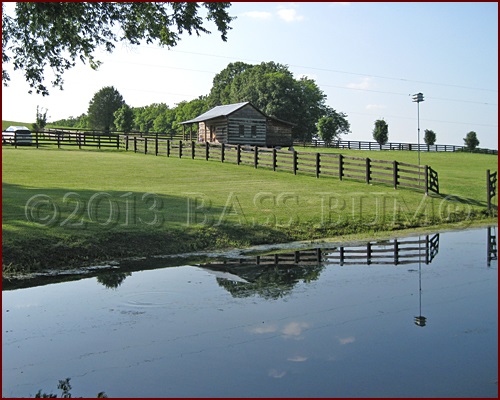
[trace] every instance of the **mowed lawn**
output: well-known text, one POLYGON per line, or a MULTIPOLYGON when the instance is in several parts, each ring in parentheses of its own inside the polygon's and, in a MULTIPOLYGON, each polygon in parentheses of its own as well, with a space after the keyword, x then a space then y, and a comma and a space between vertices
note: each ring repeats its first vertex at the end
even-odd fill
MULTIPOLYGON (((23 263, 44 264, 43 253, 51 260, 53 252, 67 253, 63 260, 67 261, 73 251, 76 258, 103 258, 151 251, 152 246, 158 254, 197 249, 244 245, 294 239, 316 239, 320 236, 395 229, 470 219, 484 219, 486 203, 486 169, 497 170, 497 156, 461 153, 421 153, 421 163, 430 165, 439 172, 440 196, 427 196, 416 190, 402 188, 395 191, 390 185, 371 184, 332 177, 316 177, 283 171, 195 159, 137 154, 131 152, 20 148, 3 147, 2 152, 2 198, 4 263, 16 263, 20 257, 23 263), (22 246, 32 245, 33 254, 22 255, 22 246)), ((391 160, 417 164, 417 152, 340 151, 345 155, 391 160)), ((307 150, 297 147, 299 153, 307 150)))

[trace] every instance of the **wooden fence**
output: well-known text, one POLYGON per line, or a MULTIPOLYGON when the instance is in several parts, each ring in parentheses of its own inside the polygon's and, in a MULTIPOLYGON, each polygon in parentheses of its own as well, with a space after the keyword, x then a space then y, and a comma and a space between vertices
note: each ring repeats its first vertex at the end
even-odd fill
MULTIPOLYGON (((301 250, 291 252, 257 256, 253 259, 243 258, 215 261, 201 265, 205 268, 218 269, 228 269, 252 263, 263 266, 292 265, 316 265, 322 263, 329 265, 405 265, 421 262, 429 265, 439 252, 439 233, 432 235, 427 235, 422 238, 403 238, 381 241, 370 241, 365 244, 346 246, 339 246, 328 248, 320 248, 301 250)), ((232 270, 233 274, 238 270, 232 270)))
POLYGON ((486 172, 487 188, 487 208, 489 213, 493 212, 492 211, 492 200, 495 195, 496 197, 497 177, 497 171, 493 172, 495 173, 490 173, 490 172, 489 168, 486 172))
POLYGON ((326 154, 280 150, 273 148, 263 148, 249 146, 206 143, 201 144, 191 141, 176 141, 154 138, 120 135, 119 147, 126 150, 148 154, 162 155, 195 159, 216 160, 222 162, 251 165, 255 168, 263 167, 275 170, 287 170, 296 175, 303 174, 317 176, 333 176, 342 180, 346 178, 364 181, 368 184, 373 183, 383 183, 391 185, 396 189, 401 186, 439 193, 438 173, 428 166, 419 166, 395 161, 375 160, 368 158, 345 156, 341 154, 326 154))
POLYGON ((51 131, 35 132, 32 133, 32 142, 36 147, 51 146, 56 145, 59 149, 63 146, 73 146, 81 148, 92 147, 100 149, 103 148, 112 148, 119 149, 119 136, 115 134, 108 134, 100 132, 73 132, 50 130, 51 131))
MULTIPOLYGON (((469 151, 465 146, 438 144, 433 145, 410 143, 404 143, 390 142, 383 145, 376 142, 364 141, 348 141, 333 141, 328 147, 332 148, 361 150, 391 150, 431 152, 446 152, 469 151)), ((312 147, 327 147, 325 143, 322 141, 314 141, 309 143, 307 142, 296 141, 293 143, 297 146, 312 147)), ((473 151, 477 153, 494 154, 498 155, 498 150, 490 149, 477 148, 473 151)))

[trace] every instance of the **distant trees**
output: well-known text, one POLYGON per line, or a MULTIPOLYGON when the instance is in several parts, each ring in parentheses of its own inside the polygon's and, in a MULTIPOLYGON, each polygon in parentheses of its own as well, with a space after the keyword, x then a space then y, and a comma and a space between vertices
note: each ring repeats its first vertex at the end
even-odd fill
POLYGON ((114 122, 115 126, 118 131, 126 132, 126 133, 131 131, 133 126, 134 118, 134 113, 131 107, 130 108, 127 104, 123 104, 114 114, 114 122))
POLYGON ((425 131, 424 138, 424 142, 428 145, 434 145, 436 141, 436 134, 434 131, 427 129, 425 131))
POLYGON ((108 132, 115 127, 114 121, 115 119, 114 113, 124 105, 125 103, 121 94, 112 86, 108 87, 104 87, 97 92, 89 103, 88 112, 88 122, 89 128, 103 130, 108 132))
POLYGON ((382 119, 380 119, 375 121, 373 133, 373 137, 375 141, 376 141, 381 145, 385 145, 388 141, 388 124, 382 119))
POLYGON ((341 112, 339 113, 332 109, 329 109, 328 115, 320 118, 317 124, 318 133, 327 146, 334 140, 338 140, 341 134, 345 134, 349 133, 350 129, 350 125, 347 119, 347 115, 341 112))
POLYGON ((464 144, 468 150, 472 151, 476 149, 480 142, 478 140, 476 132, 472 131, 469 131, 464 139, 464 144))

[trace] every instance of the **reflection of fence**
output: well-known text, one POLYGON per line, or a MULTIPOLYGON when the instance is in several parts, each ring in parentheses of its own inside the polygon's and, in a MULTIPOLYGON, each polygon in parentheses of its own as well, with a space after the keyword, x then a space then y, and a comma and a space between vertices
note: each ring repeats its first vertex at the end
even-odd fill
MULTIPOLYGON (((439 247, 439 233, 432 236, 427 235, 422 238, 405 238, 383 241, 370 242, 361 245, 343 246, 338 246, 331 248, 321 248, 302 250, 289 253, 279 253, 268 255, 256 256, 254 264, 264 266, 289 265, 329 264, 350 265, 363 265, 382 264, 395 265, 412 264, 420 262, 427 264, 431 263, 438 253, 439 247)), ((206 267, 230 267, 244 264, 248 266, 252 261, 247 258, 216 261, 202 265, 206 267)))
POLYGON ((439 193, 438 174, 431 167, 414 165, 395 161, 381 160, 373 160, 369 158, 353 157, 340 154, 324 154, 308 152, 299 153, 293 150, 279 150, 275 148, 265 148, 239 145, 217 144, 206 142, 202 144, 191 141, 172 141, 168 139, 140 137, 134 136, 120 135, 120 147, 126 150, 148 154, 172 156, 182 158, 201 159, 250 165, 255 168, 262 167, 289 171, 295 174, 301 173, 316 176, 332 176, 337 177, 341 180, 347 178, 363 181, 367 183, 384 183, 392 185, 395 189, 401 186, 439 193))
POLYGON ((489 213, 491 213, 492 209, 492 198, 497 195, 496 194, 497 176, 497 172, 492 173, 491 174, 489 169, 485 172, 487 172, 487 208, 489 213))
POLYGON ((492 260, 497 260, 497 248, 496 235, 496 231, 491 230, 494 228, 488 226, 487 231, 487 265, 490 266, 492 260))

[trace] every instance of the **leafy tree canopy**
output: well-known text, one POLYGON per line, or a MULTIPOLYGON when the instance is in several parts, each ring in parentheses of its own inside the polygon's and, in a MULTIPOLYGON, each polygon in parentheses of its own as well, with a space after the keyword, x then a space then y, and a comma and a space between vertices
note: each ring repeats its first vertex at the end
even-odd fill
POLYGON ((105 87, 97 92, 89 103, 88 112, 88 123, 90 128, 108 131, 116 126, 114 124, 115 118, 114 113, 124 105, 125 103, 122 96, 113 86, 109 87, 105 87))
POLYGON ((388 141, 388 124, 382 119, 375 121, 373 133, 373 138, 381 145, 386 144, 388 141))
POLYGON ((319 135, 325 142, 328 146, 333 140, 338 140, 341 134, 346 134, 350 132, 350 125, 347 119, 347 115, 341 112, 339 113, 332 109, 328 109, 327 115, 319 119, 317 126, 319 135))
POLYGON ((478 146, 480 142, 478 140, 476 132, 472 131, 469 131, 464 139, 464 143, 467 148, 468 149, 472 151, 478 146))
POLYGON ((295 124, 293 137, 310 138, 316 130, 316 124, 319 118, 325 114, 327 109, 325 103, 326 96, 312 79, 306 78, 295 79, 286 65, 270 62, 253 65, 240 62, 230 64, 222 71, 214 77, 212 89, 208 97, 208 104, 212 107, 220 105, 249 101, 256 107, 266 114, 295 124))
POLYGON ((227 2, 56 2, 17 2, 14 16, 5 14, 2 2, 2 81, 6 86, 10 78, 5 66, 11 63, 14 70, 22 70, 31 88, 30 93, 34 90, 39 94, 48 95, 49 91, 45 83, 45 70, 48 65, 54 72, 53 86, 62 89, 64 72, 75 66, 78 58, 84 63, 88 62, 93 69, 97 69, 101 63, 93 55, 96 49, 101 47, 111 53, 117 42, 124 41, 137 46, 144 40, 148 43, 158 42, 162 46, 173 47, 179 42, 182 32, 201 34, 209 34, 204 19, 199 14, 201 6, 207 10, 205 19, 215 23, 223 41, 227 41, 227 34, 232 20, 227 11, 231 4, 227 2))
POLYGON ((436 141, 436 134, 434 131, 426 129, 425 131, 424 138, 424 142, 428 145, 434 145, 436 141))

